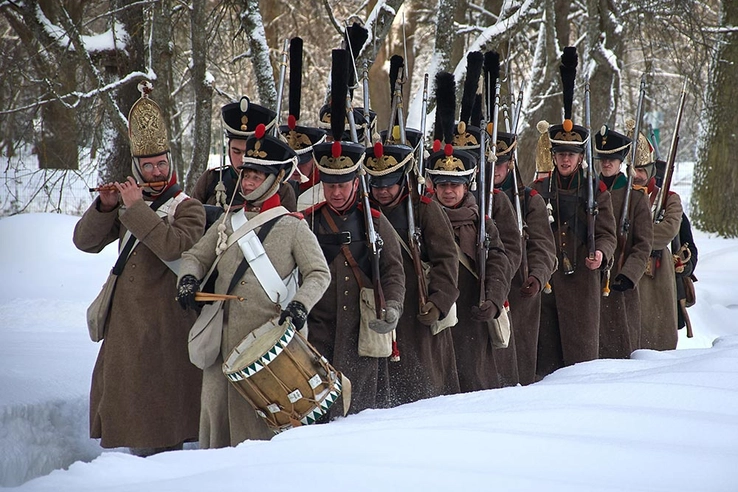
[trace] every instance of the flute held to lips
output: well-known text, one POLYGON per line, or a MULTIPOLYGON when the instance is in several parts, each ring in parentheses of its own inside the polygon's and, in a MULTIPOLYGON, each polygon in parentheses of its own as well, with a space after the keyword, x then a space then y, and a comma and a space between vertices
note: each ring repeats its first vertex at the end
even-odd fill
MULTIPOLYGON (((113 184, 109 185, 104 185, 96 187, 90 187, 89 192, 113 191, 117 191, 117 188, 113 184)), ((156 181, 154 182, 138 183, 139 188, 148 187, 152 187, 154 188, 166 185, 169 182, 165 181, 156 181)))

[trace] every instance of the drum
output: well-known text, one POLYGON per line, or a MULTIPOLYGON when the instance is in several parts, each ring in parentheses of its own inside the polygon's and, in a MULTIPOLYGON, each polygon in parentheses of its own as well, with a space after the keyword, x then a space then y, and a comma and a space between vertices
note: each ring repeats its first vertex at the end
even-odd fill
MULTIPOLYGON (((278 433, 296 426, 312 424, 325 414, 344 391, 350 396, 350 382, 334 369, 296 329, 289 319, 281 326, 275 318, 246 336, 230 353, 223 365, 223 372, 236 389, 253 407, 258 415, 265 420, 269 428, 278 433)), ((345 411, 349 405, 345 402, 345 411)))

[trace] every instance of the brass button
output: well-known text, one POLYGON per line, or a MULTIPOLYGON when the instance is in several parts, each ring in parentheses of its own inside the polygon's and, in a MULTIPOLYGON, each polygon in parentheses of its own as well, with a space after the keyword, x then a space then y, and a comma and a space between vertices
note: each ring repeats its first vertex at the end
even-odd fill
POLYGON ((349 281, 349 277, 347 276, 345 276, 344 279, 345 281, 349 281))
POLYGON ((345 266, 348 266, 348 262, 346 260, 344 263, 345 266))
POLYGON ((345 311, 347 311, 347 307, 345 304, 343 307, 344 312, 345 311))
POLYGON ((131 254, 134 256, 137 255, 137 251, 135 251, 131 254))
POLYGON ((348 296, 349 295, 349 291, 347 289, 344 293, 345 296, 348 296))
POLYGON ((136 264, 131 264, 131 268, 134 269, 136 268, 136 264))
POLYGON ((241 281, 240 283, 241 285, 245 285, 246 284, 245 281, 241 281))

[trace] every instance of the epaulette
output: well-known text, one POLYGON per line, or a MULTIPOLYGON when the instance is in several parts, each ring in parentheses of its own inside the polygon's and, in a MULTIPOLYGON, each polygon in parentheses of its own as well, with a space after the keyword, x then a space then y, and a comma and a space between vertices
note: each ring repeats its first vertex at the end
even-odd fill
POLYGON ((420 197, 420 202, 423 203, 427 204, 431 202, 432 201, 431 198, 425 195, 424 195, 420 197))
POLYGON ((305 219, 304 218, 304 214, 301 212, 291 212, 287 214, 301 220, 305 219))
POLYGON ((675 195, 676 195, 676 192, 669 190, 668 192, 668 196, 675 195))
POLYGON ((599 181, 599 183, 598 187, 600 192, 604 192, 607 191, 607 186, 603 181, 599 181))
POLYGON ((539 192, 536 190, 531 188, 529 194, 531 196, 539 195, 539 192))
POLYGON ((541 183, 545 181, 545 180, 549 178, 549 176, 543 176, 538 178, 533 182, 536 183, 541 183))
POLYGON ((305 216, 313 215, 316 212, 321 208, 328 202, 324 201, 323 201, 313 205, 302 211, 302 215, 305 216))
POLYGON ((495 195, 499 193, 503 193, 502 192, 500 189, 496 188, 493 189, 493 194, 495 195))

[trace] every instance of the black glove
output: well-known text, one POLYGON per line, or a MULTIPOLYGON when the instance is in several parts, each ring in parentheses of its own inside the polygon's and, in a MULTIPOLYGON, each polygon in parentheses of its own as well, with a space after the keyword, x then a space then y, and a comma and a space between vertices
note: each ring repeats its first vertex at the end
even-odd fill
POLYGON ((190 308, 197 310, 200 307, 195 300, 195 294, 199 288, 200 282, 194 275, 188 274, 181 278, 178 284, 178 293, 176 299, 182 308, 186 310, 190 308))
POLYGON ((416 316, 419 321, 426 326, 430 326, 439 320, 440 316, 440 310, 436 307, 432 301, 428 301, 425 305, 421 307, 421 312, 416 316))
POLYGON ((283 324, 288 317, 291 318, 293 324, 296 330, 302 329, 305 324, 308 315, 307 310, 301 302, 297 301, 291 301, 281 313, 279 320, 279 325, 283 324))
POLYGON ((623 292, 634 288, 634 283, 628 278, 622 274, 616 276, 611 285, 611 290, 619 292, 623 292))
POLYGON ((520 293, 522 297, 528 298, 532 297, 537 294, 540 290, 541 286, 538 280, 533 276, 529 276, 527 280, 523 284, 520 289, 520 293))
POLYGON ((498 311, 494 304, 491 300, 485 300, 481 306, 473 305, 471 308, 471 315, 472 319, 476 321, 483 322, 491 320, 495 318, 498 312, 498 311))

